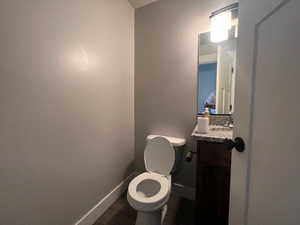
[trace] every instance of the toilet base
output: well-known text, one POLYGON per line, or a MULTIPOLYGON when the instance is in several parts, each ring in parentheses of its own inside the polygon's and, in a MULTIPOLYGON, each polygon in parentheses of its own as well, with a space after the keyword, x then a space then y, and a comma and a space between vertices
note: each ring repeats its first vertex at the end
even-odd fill
POLYGON ((165 205, 162 209, 155 211, 149 212, 145 212, 139 211, 137 214, 137 216, 136 225, 159 225, 163 224, 164 219, 167 212, 167 205, 165 205))

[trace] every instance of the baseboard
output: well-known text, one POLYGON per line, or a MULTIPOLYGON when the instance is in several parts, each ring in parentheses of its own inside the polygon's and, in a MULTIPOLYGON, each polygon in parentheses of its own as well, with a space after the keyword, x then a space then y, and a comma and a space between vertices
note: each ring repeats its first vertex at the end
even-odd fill
POLYGON ((136 176, 136 172, 134 172, 124 180, 107 195, 100 201, 90 210, 78 221, 73 225, 93 225, 102 214, 118 199, 127 188, 131 180, 136 176))
POLYGON ((195 198, 195 192, 196 194, 195 188, 193 188, 176 183, 173 183, 172 186, 172 193, 177 196, 185 198, 191 200, 195 200, 196 196, 195 198))

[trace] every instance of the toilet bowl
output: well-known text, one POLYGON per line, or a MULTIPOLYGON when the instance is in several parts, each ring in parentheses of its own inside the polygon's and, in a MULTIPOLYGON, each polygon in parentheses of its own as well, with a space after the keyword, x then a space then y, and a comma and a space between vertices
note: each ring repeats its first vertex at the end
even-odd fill
MULTIPOLYGON (((171 174, 175 160, 175 151, 172 144, 178 145, 178 138, 175 138, 153 135, 147 137, 147 143, 144 154, 144 161, 147 172, 141 174, 133 179, 130 183, 128 188, 127 197, 129 204, 138 212, 137 216, 136 225, 157 225, 162 224, 167 211, 167 207, 166 205, 169 199, 171 192, 171 174)), ((181 138, 181 144, 185 145, 185 140, 181 138)))

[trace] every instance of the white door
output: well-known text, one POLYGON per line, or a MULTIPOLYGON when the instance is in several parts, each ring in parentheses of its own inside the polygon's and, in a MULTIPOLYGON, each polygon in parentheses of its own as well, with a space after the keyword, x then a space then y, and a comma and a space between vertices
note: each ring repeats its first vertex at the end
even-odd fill
POLYGON ((236 128, 233 135, 243 137, 246 142, 246 152, 240 153, 233 151, 231 185, 230 212, 230 225, 300 225, 300 219, 300 0, 240 0, 240 24, 239 31, 235 115, 236 128))

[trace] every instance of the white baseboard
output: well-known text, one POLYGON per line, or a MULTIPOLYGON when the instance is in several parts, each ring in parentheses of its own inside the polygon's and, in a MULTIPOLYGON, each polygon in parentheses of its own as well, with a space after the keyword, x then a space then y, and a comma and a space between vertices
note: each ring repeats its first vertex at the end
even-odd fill
POLYGON ((195 200, 196 199, 195 192, 196 194, 195 188, 193 188, 179 184, 175 183, 173 183, 172 186, 172 192, 173 194, 178 196, 181 197, 191 200, 195 200))
POLYGON ((136 175, 136 173, 134 172, 124 180, 107 195, 100 201, 90 210, 78 221, 73 225, 93 225, 102 214, 118 199, 127 188, 130 182, 136 175))

